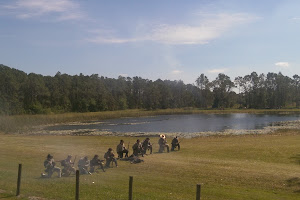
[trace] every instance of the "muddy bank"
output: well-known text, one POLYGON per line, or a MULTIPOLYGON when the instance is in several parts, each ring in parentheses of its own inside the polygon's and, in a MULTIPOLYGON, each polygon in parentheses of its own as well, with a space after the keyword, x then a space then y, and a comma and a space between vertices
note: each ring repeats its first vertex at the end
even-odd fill
MULTIPOLYGON (((47 130, 47 126, 54 126, 52 125, 42 126, 38 126, 34 128, 34 130, 26 132, 23 134, 34 135, 72 135, 77 136, 81 135, 90 136, 125 136, 132 137, 157 136, 162 133, 169 137, 178 136, 182 138, 188 138, 219 135, 221 136, 230 135, 261 134, 269 134, 274 132, 280 129, 300 129, 300 119, 295 121, 291 121, 279 122, 274 123, 270 126, 264 127, 263 129, 249 130, 245 130, 227 129, 223 131, 211 132, 213 131, 199 132, 194 132, 188 133, 184 132, 171 132, 173 133, 165 132, 118 132, 104 131, 100 131, 96 129, 85 129, 63 130, 47 130)), ((71 123, 78 125, 83 124, 79 122, 77 123, 71 123)), ((98 122, 89 122, 92 123, 100 123, 98 122)))

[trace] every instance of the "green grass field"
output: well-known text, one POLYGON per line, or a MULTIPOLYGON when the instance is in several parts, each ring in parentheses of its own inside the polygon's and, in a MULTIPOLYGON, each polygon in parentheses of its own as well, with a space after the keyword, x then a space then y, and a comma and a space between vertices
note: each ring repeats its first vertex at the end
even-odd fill
MULTIPOLYGON (((187 200, 196 198, 196 183, 202 184, 201 199, 219 200, 224 199, 232 200, 236 199, 283 200, 295 200, 300 198, 300 130, 284 130, 271 135, 258 135, 211 137, 204 137, 181 140, 181 151, 160 154, 156 153, 158 149, 157 138, 150 138, 154 145, 154 154, 144 157, 144 163, 134 165, 124 161, 119 161, 119 167, 108 169, 105 173, 101 171, 92 175, 81 175, 80 180, 80 199, 102 199, 106 200, 117 199, 128 199, 128 188, 129 176, 134 176, 133 191, 133 199, 154 199, 187 200)), ((95 154, 102 156, 109 147, 115 148, 121 138, 132 146, 137 138, 133 137, 77 136, 34 136, 1 134, 0 147, 0 198, 7 199, 34 199, 31 197, 40 197, 48 199, 57 199, 66 200, 75 198, 75 176, 58 178, 54 175, 52 179, 41 179, 40 174, 43 170, 43 161, 48 153, 53 154, 56 160, 64 159, 69 153, 78 158, 87 154, 90 158, 95 154), (23 163, 23 171, 21 191, 21 198, 15 198, 18 163, 23 163)))

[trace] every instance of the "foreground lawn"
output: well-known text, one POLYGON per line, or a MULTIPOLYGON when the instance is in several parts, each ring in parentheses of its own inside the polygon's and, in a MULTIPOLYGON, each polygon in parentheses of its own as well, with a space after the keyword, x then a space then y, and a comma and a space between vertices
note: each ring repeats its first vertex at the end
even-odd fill
MULTIPOLYGON (((119 167, 109 169, 104 173, 100 171, 90 176, 86 175, 80 177, 80 199, 128 199, 128 188, 129 176, 134 176, 133 199, 163 199, 178 200, 195 199, 196 183, 202 183, 201 199, 253 199, 266 200, 299 199, 300 193, 300 131, 284 131, 273 135, 213 137, 208 137, 188 139, 181 139, 182 151, 149 155, 143 158, 145 162, 140 164, 133 164, 123 161, 119 161, 119 167)), ((125 139, 126 147, 129 141, 131 147, 137 138, 133 137, 73 136, 40 136, 6 135, 2 134, 0 142, 0 198, 7 199, 17 199, 13 197, 16 190, 17 171, 18 163, 23 163, 23 171, 21 191, 22 197, 18 199, 27 199, 32 196, 50 199, 59 199, 64 200, 75 198, 75 176, 61 178, 41 179, 40 174, 43 170, 43 162, 48 153, 53 154, 56 160, 64 159, 68 154, 77 155, 77 162, 79 157, 86 155, 90 158, 95 154, 102 156, 109 147, 115 148, 120 139, 125 139)), ((154 145, 154 153, 158 150, 157 138, 150 138, 154 145)))

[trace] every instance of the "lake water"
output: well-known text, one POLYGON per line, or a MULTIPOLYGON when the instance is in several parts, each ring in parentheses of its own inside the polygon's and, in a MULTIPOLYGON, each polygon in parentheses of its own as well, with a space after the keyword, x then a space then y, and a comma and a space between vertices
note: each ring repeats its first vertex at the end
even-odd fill
POLYGON ((267 126, 272 126, 275 122, 286 121, 291 121, 300 119, 300 114, 280 114, 276 115, 272 114, 257 114, 235 113, 233 114, 203 114, 181 115, 166 115, 149 117, 131 118, 126 118, 106 120, 96 122, 94 121, 89 123, 51 126, 47 127, 46 130, 53 131, 57 131, 62 130, 62 131, 79 129, 115 132, 131 132, 135 133, 148 132, 163 132, 168 133, 174 132, 191 133, 213 131, 223 131, 227 129, 241 130, 240 129, 246 130, 261 129, 267 126))

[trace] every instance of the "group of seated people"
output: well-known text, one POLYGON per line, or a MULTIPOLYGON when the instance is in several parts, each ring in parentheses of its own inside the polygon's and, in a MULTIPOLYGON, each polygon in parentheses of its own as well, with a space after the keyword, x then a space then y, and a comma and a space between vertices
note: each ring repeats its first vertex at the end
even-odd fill
MULTIPOLYGON (((116 167, 118 167, 117 160, 114 155, 112 148, 109 148, 107 152, 104 155, 105 161, 106 159, 106 163, 104 166, 104 160, 99 159, 99 155, 94 155, 93 159, 89 160, 87 155, 85 156, 78 161, 78 168, 81 174, 89 174, 93 173, 97 169, 102 169, 103 172, 105 172, 105 168, 109 168, 111 163, 114 163, 116 167)), ((48 154, 48 155, 45 161, 44 160, 45 173, 40 174, 44 178, 50 178, 55 171, 58 175, 58 177, 64 176, 68 176, 76 173, 76 170, 74 166, 76 157, 72 163, 72 156, 68 155, 66 159, 64 160, 59 161, 62 167, 63 167, 62 171, 59 167, 57 167, 52 155, 48 154)))
MULTIPOLYGON (((147 153, 147 150, 151 151, 150 152, 151 155, 152 153, 152 144, 150 142, 150 138, 146 138, 142 143, 138 138, 136 142, 132 147, 133 152, 133 156, 137 156, 142 155, 142 156, 147 153)), ((128 149, 126 149, 125 145, 123 140, 120 140, 120 144, 117 146, 117 150, 118 156, 119 158, 123 158, 123 154, 125 153, 125 157, 128 157, 128 149)))
POLYGON ((88 156, 86 156, 82 158, 78 161, 78 167, 80 174, 90 174, 94 172, 95 172, 96 169, 102 169, 103 172, 105 172, 105 168, 109 168, 111 163, 114 163, 116 167, 118 167, 117 160, 114 155, 112 148, 109 148, 107 152, 105 153, 104 157, 106 161, 106 163, 104 166, 104 160, 99 159, 99 155, 95 155, 91 161, 90 159, 89 161, 88 156), (87 169, 90 168, 90 170, 87 169))
MULTIPOLYGON (((163 133, 162 135, 161 133, 160 138, 158 142, 159 146, 159 153, 162 153, 163 152, 166 147, 167 149, 168 154, 169 152, 169 145, 167 143, 166 137, 163 133)), ((171 143, 172 147, 171 146, 171 151, 174 151, 177 146, 179 151, 180 149, 180 143, 177 136, 175 136, 172 141, 171 143)))
MULTIPOLYGON (((142 155, 142 156, 147 153, 147 150, 151 151, 150 152, 151 155, 152 153, 152 145, 150 141, 150 138, 147 138, 142 142, 141 143, 139 139, 138 138, 136 142, 132 147, 134 156, 142 155)), ((169 146, 167 143, 166 136, 163 134, 161 134, 159 139, 158 141, 159 147, 159 151, 157 152, 161 153, 164 152, 165 148, 167 149, 167 152, 169 152, 169 146)), ((124 141, 122 140, 121 140, 119 146, 118 144, 117 150, 119 157, 122 158, 124 153, 128 152, 124 145, 124 141)), ((172 141, 171 145, 172 143, 171 151, 175 151, 173 150, 178 147, 178 150, 180 150, 180 145, 177 135, 172 141)), ((128 155, 127 153, 125 156, 128 155)))
MULTIPOLYGON (((112 162, 118 168, 117 160, 112 149, 113 148, 109 148, 107 152, 103 155, 105 160, 100 160, 98 155, 94 155, 93 159, 91 160, 88 159, 88 156, 83 156, 85 157, 79 159, 78 164, 78 168, 81 174, 89 174, 93 173, 97 169, 102 169, 103 172, 105 172, 105 168, 109 168, 112 162), (106 162, 104 166, 104 161, 106 162)), ((47 173, 42 173, 43 178, 50 178, 55 171, 58 175, 58 177, 64 176, 68 176, 73 173, 74 175, 76 171, 74 166, 76 157, 72 163, 72 156, 70 155, 64 160, 60 161, 62 167, 64 167, 62 170, 58 167, 57 167, 52 155, 49 154, 44 162, 45 172, 47 173)), ((142 143, 138 138, 136 142, 132 147, 134 153, 129 157, 136 160, 139 155, 143 156, 147 153, 148 149, 152 155, 152 145, 150 141, 150 138, 146 138, 142 143)), ((120 140, 120 142, 117 146, 116 151, 117 149, 118 158, 123 159, 125 153, 125 159, 128 158, 128 153, 130 152, 126 148, 123 140, 120 140)), ((166 139, 165 135, 161 134, 158 142, 159 146, 159 153, 162 153, 167 147, 167 152, 169 152, 169 146, 166 139)), ((178 150, 180 150, 180 144, 178 139, 176 135, 172 141, 171 151, 178 147, 178 150)))

